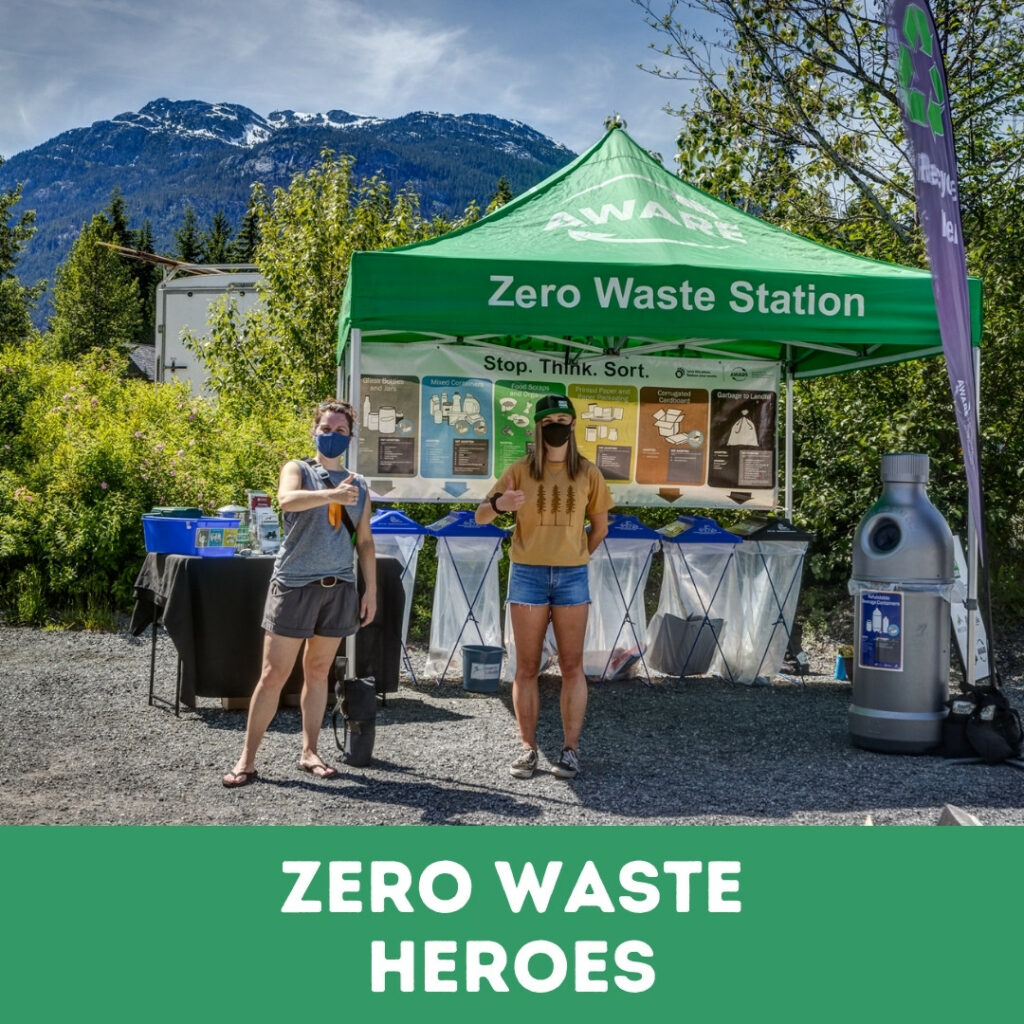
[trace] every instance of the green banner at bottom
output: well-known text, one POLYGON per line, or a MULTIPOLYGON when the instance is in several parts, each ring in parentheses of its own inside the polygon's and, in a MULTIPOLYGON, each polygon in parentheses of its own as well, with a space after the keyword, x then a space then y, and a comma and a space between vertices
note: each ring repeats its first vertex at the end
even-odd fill
POLYGON ((1016 976, 1016 937, 1022 904, 1020 885, 1001 881, 1016 868, 1020 832, 1000 828, 650 827, 413 827, 7 827, 0 830, 5 883, 5 1007, 51 1020, 65 1014, 167 1020, 225 1014, 258 1022, 309 1013, 355 1020, 421 1013, 447 1021, 521 1021, 523 1014, 581 1014, 586 1021, 620 1021, 632 1014, 726 1020, 777 1012, 795 1020, 891 1019, 905 1013, 944 1021, 974 1014, 983 993, 949 967, 970 950, 984 957, 986 1007, 1012 1006, 1007 978, 1016 976))

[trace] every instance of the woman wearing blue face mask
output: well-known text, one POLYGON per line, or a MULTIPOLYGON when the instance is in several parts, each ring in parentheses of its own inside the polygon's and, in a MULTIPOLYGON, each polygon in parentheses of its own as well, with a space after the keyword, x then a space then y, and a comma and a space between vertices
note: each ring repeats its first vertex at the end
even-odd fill
POLYGON ((232 771, 222 777, 224 787, 238 788, 258 779, 254 757, 278 706, 280 695, 304 642, 303 666, 304 680, 300 701, 302 720, 302 751, 298 767, 317 778, 328 779, 338 772, 324 763, 316 749, 326 707, 329 669, 342 639, 373 619, 376 611, 376 560, 370 524, 370 502, 366 480, 344 468, 343 459, 351 440, 356 415, 349 404, 334 400, 320 404, 312 427, 317 457, 310 461, 291 460, 281 469, 277 497, 283 514, 285 535, 275 562, 262 623, 265 633, 262 672, 250 703, 244 748, 232 771), (356 588, 354 557, 366 586, 361 603, 356 588))

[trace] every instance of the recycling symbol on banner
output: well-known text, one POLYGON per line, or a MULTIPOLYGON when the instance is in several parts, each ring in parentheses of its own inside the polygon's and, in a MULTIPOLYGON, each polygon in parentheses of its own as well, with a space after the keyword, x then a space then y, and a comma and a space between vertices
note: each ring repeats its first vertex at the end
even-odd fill
POLYGON ((944 135, 943 112, 946 98, 941 71, 934 61, 933 52, 937 46, 925 13, 920 7, 909 5, 905 12, 902 33, 905 43, 900 43, 897 69, 901 98, 909 120, 919 125, 929 127, 934 135, 944 135), (932 60, 926 76, 930 84, 930 96, 912 85, 914 78, 914 55, 915 51, 922 51, 932 60))

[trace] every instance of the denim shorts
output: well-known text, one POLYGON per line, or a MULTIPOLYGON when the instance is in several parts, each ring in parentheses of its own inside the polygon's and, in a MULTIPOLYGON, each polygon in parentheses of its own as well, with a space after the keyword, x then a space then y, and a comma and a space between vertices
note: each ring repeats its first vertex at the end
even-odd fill
POLYGON ((589 570, 587 565, 566 567, 562 566, 542 566, 513 563, 510 568, 506 602, 511 603, 536 606, 572 606, 590 603, 589 586, 589 570))

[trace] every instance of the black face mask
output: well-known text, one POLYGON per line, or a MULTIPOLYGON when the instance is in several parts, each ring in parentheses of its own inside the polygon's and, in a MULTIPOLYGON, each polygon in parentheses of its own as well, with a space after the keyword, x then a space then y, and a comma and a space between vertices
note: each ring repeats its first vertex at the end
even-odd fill
POLYGON ((572 432, 572 425, 560 423, 549 423, 542 426, 542 436, 545 443, 553 447, 559 447, 567 442, 572 432))

